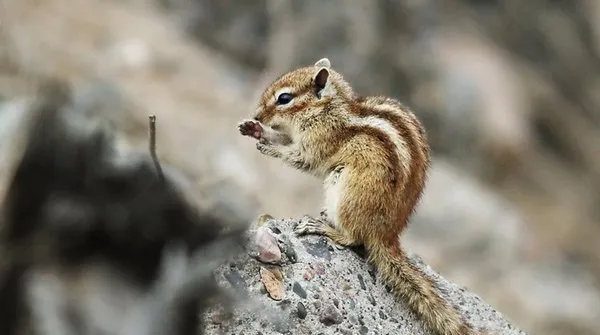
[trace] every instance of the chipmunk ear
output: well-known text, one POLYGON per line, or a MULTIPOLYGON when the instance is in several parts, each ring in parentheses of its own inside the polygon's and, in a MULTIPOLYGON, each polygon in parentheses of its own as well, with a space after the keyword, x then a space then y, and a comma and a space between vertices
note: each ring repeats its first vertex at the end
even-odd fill
POLYGON ((322 58, 316 62, 314 66, 317 67, 323 67, 328 69, 331 68, 331 63, 328 58, 322 58))
POLYGON ((314 78, 314 84, 318 92, 322 90, 326 87, 329 76, 329 70, 324 67, 320 69, 319 70, 314 78))
POLYGON ((331 63, 328 58, 322 58, 315 63, 315 67, 319 68, 316 74, 313 78, 313 84, 315 87, 316 95, 320 98, 331 94, 331 85, 327 85, 330 73, 329 69, 331 68, 331 63))

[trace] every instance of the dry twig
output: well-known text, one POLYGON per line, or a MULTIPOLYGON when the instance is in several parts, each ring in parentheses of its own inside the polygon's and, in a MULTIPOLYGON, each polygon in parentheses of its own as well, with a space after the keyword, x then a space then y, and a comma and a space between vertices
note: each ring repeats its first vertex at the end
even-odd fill
POLYGON ((152 114, 149 118, 149 151, 160 179, 163 180, 164 178, 163 172, 159 161, 156 152, 156 116, 152 114))

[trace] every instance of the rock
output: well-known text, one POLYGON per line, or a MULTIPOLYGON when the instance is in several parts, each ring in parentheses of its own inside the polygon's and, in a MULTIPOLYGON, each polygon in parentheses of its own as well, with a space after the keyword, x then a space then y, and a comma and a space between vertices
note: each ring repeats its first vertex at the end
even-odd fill
POLYGON ((327 307, 323 310, 319 320, 323 325, 330 326, 336 324, 340 324, 343 320, 342 316, 336 308, 332 305, 327 305, 327 307))
POLYGON ((257 257, 261 262, 265 263, 278 264, 281 260, 282 254, 277 242, 277 238, 273 234, 270 229, 263 227, 259 227, 256 231, 254 240, 258 253, 257 257))
MULTIPOLYGON (((284 234, 280 234, 279 237, 280 247, 289 262, 294 263, 297 261, 297 255, 295 250, 293 246, 290 242, 288 237, 284 234)), ((271 228, 275 231, 275 229, 280 230, 276 227, 271 228)))
POLYGON ((231 285, 239 292, 245 293, 247 290, 247 285, 244 279, 240 273, 236 270, 232 269, 223 274, 225 275, 224 276, 231 285))
POLYGON ((231 313, 229 313, 221 311, 216 311, 211 315, 210 319, 213 324, 222 324, 231 317, 231 313))
POLYGON ((260 269, 260 274, 261 280, 270 297, 275 300, 282 300, 285 295, 283 279, 283 274, 279 268, 273 268, 269 269, 262 267, 260 269))
POLYGON ((366 290, 366 286, 363 278, 361 274, 356 275, 358 276, 359 283, 362 290, 366 290))
POLYGON ((317 262, 314 266, 315 273, 318 275, 323 275, 325 272, 325 267, 323 263, 324 262, 317 262))
POLYGON ((293 291, 300 297, 304 299, 306 299, 307 295, 306 291, 304 289, 298 282, 294 282, 293 287, 293 291))
MULTIPOLYGON (((249 287, 250 303, 258 307, 251 310, 238 309, 230 320, 220 325, 207 324, 206 335, 221 334, 224 328, 230 334, 276 333, 285 330, 292 334, 340 334, 340 329, 350 329, 355 334, 373 334, 422 335, 429 334, 404 303, 387 291, 374 268, 349 248, 331 253, 329 261, 319 252, 315 252, 315 244, 319 250, 327 250, 328 240, 319 236, 298 237, 292 232, 295 220, 272 220, 263 227, 270 229, 277 226, 281 234, 289 236, 289 243, 296 251, 298 259, 297 263, 285 263, 280 266, 266 267, 259 262, 247 256, 236 261, 237 269, 249 287), (310 281, 305 279, 306 274, 315 272, 310 281), (268 296, 261 293, 261 289, 268 291, 268 296)), ((418 256, 411 256, 414 264, 432 278, 440 290, 441 294, 476 326, 505 335, 525 335, 523 331, 511 324, 498 312, 473 293, 443 278, 420 260, 418 256)), ((223 266, 217 272, 226 273, 231 271, 230 266, 223 266)))
POLYGON ((314 242, 303 242, 305 246, 307 251, 314 256, 316 256, 324 259, 329 261, 331 258, 331 253, 330 246, 325 238, 320 238, 316 243, 314 242))
POLYGON ((297 316, 301 319, 305 319, 307 315, 307 311, 306 308, 302 302, 298 302, 296 312, 297 310, 297 316))

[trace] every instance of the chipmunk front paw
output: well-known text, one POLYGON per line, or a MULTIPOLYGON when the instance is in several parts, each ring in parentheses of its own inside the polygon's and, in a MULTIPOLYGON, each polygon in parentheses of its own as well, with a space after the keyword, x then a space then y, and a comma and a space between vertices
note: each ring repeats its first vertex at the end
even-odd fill
POLYGON ((278 151, 274 145, 268 144, 262 141, 261 141, 255 145, 258 151, 265 155, 270 156, 275 158, 279 158, 281 157, 281 153, 279 150, 278 151))
POLYGON ((259 140, 263 137, 264 130, 260 122, 253 120, 246 120, 238 124, 238 129, 243 136, 249 136, 259 140))

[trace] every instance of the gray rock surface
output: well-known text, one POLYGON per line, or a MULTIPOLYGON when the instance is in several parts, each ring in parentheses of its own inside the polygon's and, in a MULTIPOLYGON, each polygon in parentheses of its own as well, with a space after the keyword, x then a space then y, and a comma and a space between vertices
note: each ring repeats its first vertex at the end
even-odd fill
MULTIPOLYGON (((217 276, 223 285, 231 287, 249 299, 250 309, 237 307, 231 318, 223 317, 220 310, 213 310, 205 316, 210 319, 207 334, 366 334, 403 334, 424 335, 429 334, 405 305, 386 290, 379 277, 375 268, 367 263, 361 251, 337 246, 325 237, 317 236, 296 236, 293 231, 296 220, 268 220, 263 227, 270 229, 277 238, 283 255, 281 265, 265 264, 248 256, 241 256, 218 269, 217 276), (283 296, 273 299, 261 279, 261 269, 283 274, 282 281, 269 284, 273 286, 281 285, 283 296)), ((499 312, 466 289, 443 278, 416 256, 411 256, 416 265, 435 280, 443 296, 459 309, 473 325, 501 334, 526 334, 510 322, 499 312)))

